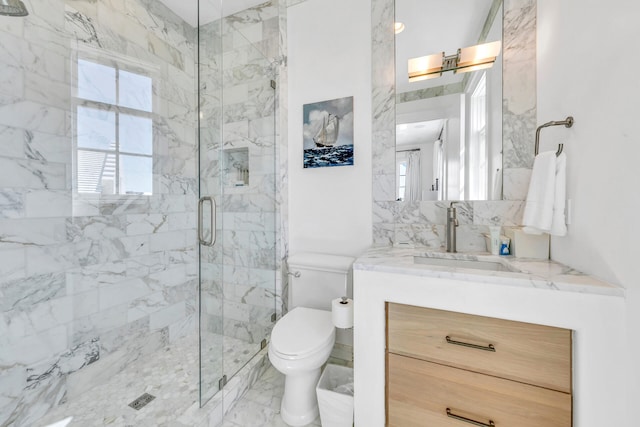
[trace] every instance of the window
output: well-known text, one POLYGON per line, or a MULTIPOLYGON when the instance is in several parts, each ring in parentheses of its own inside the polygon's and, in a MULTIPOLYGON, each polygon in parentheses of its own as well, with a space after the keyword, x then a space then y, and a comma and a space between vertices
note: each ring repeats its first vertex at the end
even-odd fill
POLYGON ((76 184, 78 193, 129 195, 151 195, 153 190, 153 133, 152 100, 153 95, 152 78, 146 75, 122 69, 117 65, 108 65, 84 59, 77 59, 77 96, 74 103, 76 123, 76 184))
POLYGON ((486 89, 486 75, 484 72, 471 96, 470 117, 469 160, 469 200, 484 200, 487 198, 488 184, 488 163, 487 140, 487 112, 486 89))
POLYGON ((406 183, 407 163, 407 159, 403 159, 398 161, 397 168, 396 167, 397 173, 397 200, 404 200, 405 198, 406 183))

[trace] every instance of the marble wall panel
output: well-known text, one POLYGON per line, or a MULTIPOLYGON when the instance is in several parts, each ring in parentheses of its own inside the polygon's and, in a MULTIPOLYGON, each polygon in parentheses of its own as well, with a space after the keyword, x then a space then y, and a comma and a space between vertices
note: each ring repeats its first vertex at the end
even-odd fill
POLYGON ((45 189, 64 190, 68 188, 67 179, 67 165, 60 163, 51 163, 32 160, 22 160, 6 158, 0 158, 0 185, 4 188, 10 187, 15 188, 45 189))
POLYGON ((4 369, 14 366, 25 366, 40 363, 51 358, 52 355, 61 354, 69 348, 67 328, 65 325, 60 325, 39 333, 25 336, 13 335, 3 335, 0 339, 2 343, 0 346, 0 361, 4 369))
POLYGON ((9 425, 17 415, 16 414, 25 412, 17 409, 24 400, 19 398, 23 392, 27 378, 27 373, 24 366, 14 366, 0 370, 0 396, 3 396, 0 400, 0 425, 9 425))
POLYGON ((25 216, 31 218, 47 218, 60 217, 67 218, 72 215, 72 196, 68 191, 56 190, 37 190, 31 189, 26 192, 24 196, 25 212, 25 216))
POLYGON ((161 213, 157 213, 153 214, 127 215, 125 219, 126 221, 126 234, 129 235, 150 234, 162 232, 169 230, 169 224, 168 215, 161 213))
MULTIPOLYGON (((523 204, 533 161, 533 146, 532 137, 535 133, 536 123, 536 0, 504 0, 503 76, 504 82, 503 107, 503 173, 504 200, 492 202, 465 202, 458 205, 458 214, 461 225, 458 229, 458 251, 485 250, 482 234, 488 232, 488 225, 512 226, 521 224, 523 204)), ((409 243, 436 248, 444 246, 443 227, 446 222, 446 202, 421 202, 417 213, 415 204, 395 202, 395 106, 394 35, 393 31, 394 13, 394 0, 372 0, 372 112, 373 214, 373 243, 381 246, 399 243, 409 243)), ((298 0, 288 0, 294 4, 298 0)))
POLYGON ((10 158, 25 158, 24 141, 23 143, 24 135, 28 132, 26 131, 8 126, 0 126, 0 141, 2 142, 3 150, 3 156, 10 158))
MULTIPOLYGON (((18 279, 24 278, 26 271, 26 261, 24 249, 20 248, 14 249, 0 251, 0 280, 1 286, 5 285, 8 282, 18 279)), ((3 291, 2 295, 5 296, 3 291)))
POLYGON ((79 266, 78 254, 76 244, 63 244, 44 246, 30 246, 26 248, 26 275, 32 277, 52 273, 62 272, 79 266))
POLYGON ((0 192, 0 218, 4 219, 9 218, 20 218, 25 216, 25 191, 17 189, 11 189, 0 192))

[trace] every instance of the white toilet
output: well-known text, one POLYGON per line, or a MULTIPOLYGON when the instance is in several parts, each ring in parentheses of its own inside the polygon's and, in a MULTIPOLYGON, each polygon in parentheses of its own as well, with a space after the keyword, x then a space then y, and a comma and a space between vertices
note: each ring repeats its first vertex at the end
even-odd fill
POLYGON ((268 354, 272 365, 285 376, 285 388, 281 406, 281 416, 284 422, 291 426, 301 426, 311 423, 318 415, 318 409, 315 388, 321 374, 321 369, 331 354, 336 338, 336 329, 332 322, 331 303, 333 299, 347 295, 350 291, 349 271, 354 260, 350 257, 315 253, 301 253, 289 257, 288 263, 290 272, 289 295, 289 312, 282 317, 273 328, 268 354))

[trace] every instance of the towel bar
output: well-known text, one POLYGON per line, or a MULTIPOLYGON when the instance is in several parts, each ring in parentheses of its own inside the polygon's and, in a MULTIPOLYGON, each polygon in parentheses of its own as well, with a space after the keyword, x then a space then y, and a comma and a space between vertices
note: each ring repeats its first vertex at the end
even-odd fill
MULTIPOLYGON (((536 131, 535 151, 535 155, 539 155, 539 141, 540 133, 541 129, 552 126, 556 126, 563 125, 567 128, 571 128, 574 122, 573 116, 568 116, 565 120, 561 121, 551 121, 544 124, 538 127, 536 131)), ((563 150, 563 144, 559 144, 558 149, 556 156, 560 155, 563 150)))

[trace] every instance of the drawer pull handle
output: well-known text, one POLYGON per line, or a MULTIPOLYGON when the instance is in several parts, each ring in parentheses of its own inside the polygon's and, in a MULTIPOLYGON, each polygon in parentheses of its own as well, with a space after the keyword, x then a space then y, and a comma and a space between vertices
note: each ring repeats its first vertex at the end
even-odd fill
POLYGON ((446 412, 448 417, 461 421, 477 426, 482 427, 494 427, 495 423, 491 420, 490 419, 488 424, 464 417, 457 415, 452 413, 450 408, 446 408, 446 412))
POLYGON ((457 341, 451 339, 450 336, 446 336, 446 342, 449 344, 457 345, 476 349, 481 350, 492 352, 496 352, 496 350, 492 343, 487 345, 488 346, 483 346, 474 344, 457 341))

